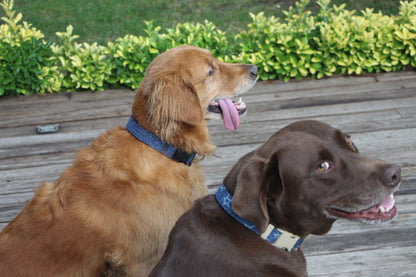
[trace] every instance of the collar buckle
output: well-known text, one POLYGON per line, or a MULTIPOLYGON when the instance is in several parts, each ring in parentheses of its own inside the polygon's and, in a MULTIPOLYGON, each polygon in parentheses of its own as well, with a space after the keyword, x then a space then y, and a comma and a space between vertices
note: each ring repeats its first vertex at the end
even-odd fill
POLYGON ((194 158, 196 154, 197 153, 194 153, 190 154, 181 149, 177 149, 174 154, 173 153, 172 159, 178 162, 180 162, 186 164, 190 166, 191 165, 194 158))
POLYGON ((296 246, 299 240, 301 240, 299 237, 293 234, 283 230, 277 228, 278 231, 282 233, 281 234, 277 240, 273 243, 272 244, 277 247, 285 249, 290 252, 291 251, 295 250, 298 248, 296 246))

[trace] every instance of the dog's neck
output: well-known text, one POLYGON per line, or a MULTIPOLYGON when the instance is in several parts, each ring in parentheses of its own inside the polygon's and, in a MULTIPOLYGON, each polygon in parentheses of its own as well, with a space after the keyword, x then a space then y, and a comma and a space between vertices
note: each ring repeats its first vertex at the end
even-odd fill
POLYGON ((127 130, 135 137, 139 140, 168 157, 175 161, 183 163, 189 166, 191 166, 193 160, 196 154, 197 153, 188 153, 170 144, 164 142, 160 139, 154 134, 148 131, 138 124, 136 120, 131 116, 127 124, 127 130))
POLYGON ((290 252, 296 250, 300 246, 303 241, 303 239, 291 233, 281 229, 277 228, 270 224, 265 232, 261 234, 253 223, 243 218, 236 214, 232 208, 232 196, 227 190, 224 185, 221 185, 215 194, 217 201, 223 209, 237 221, 250 230, 259 235, 265 240, 269 242, 278 248, 284 249, 290 252))

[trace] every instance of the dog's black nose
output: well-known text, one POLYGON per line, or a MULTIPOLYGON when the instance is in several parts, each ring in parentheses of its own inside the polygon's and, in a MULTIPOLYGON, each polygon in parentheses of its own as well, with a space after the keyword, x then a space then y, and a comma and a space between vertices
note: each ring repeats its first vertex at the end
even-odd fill
POLYGON ((251 77, 256 78, 257 78, 258 72, 258 67, 254 65, 248 65, 248 70, 250 74, 251 77))
POLYGON ((399 166, 395 165, 391 165, 387 167, 382 174, 381 179, 384 185, 392 187, 398 186, 401 180, 401 169, 399 166))

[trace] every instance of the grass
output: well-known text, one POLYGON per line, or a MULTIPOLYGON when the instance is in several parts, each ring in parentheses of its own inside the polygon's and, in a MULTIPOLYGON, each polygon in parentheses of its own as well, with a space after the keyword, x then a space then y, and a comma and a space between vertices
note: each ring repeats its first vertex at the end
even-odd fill
MULTIPOLYGON (((215 23, 218 28, 228 33, 237 32, 245 28, 250 21, 249 12, 257 14, 262 11, 268 16, 274 15, 278 17, 283 17, 283 10, 287 10, 289 6, 294 5, 295 0, 218 0, 214 1, 174 0, 170 1, 162 0, 58 0, 44 0, 40 1, 28 0, 15 0, 15 11, 23 13, 23 20, 31 23, 45 34, 47 40, 56 41, 57 37, 54 33, 65 31, 67 26, 71 24, 74 28, 74 34, 81 36, 77 41, 91 43, 96 41, 103 45, 127 34, 140 35, 145 35, 143 31, 145 21, 153 20, 156 26, 160 26, 164 29, 172 27, 181 22, 202 22, 206 19, 215 23)), ((400 3, 400 0, 332 0, 332 4, 339 5, 346 2, 346 9, 362 10, 369 7, 388 15, 397 14, 400 3)), ((312 0, 308 7, 313 11, 318 10, 317 2, 312 0)), ((0 16, 4 15, 0 11, 0 16)))

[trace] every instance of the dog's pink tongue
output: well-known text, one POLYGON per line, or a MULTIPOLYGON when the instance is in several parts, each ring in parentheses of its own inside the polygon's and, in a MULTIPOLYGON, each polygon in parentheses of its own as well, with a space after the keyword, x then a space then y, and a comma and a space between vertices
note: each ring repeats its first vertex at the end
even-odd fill
POLYGON ((231 99, 219 99, 218 101, 222 112, 224 124, 225 127, 230 130, 236 130, 239 126, 239 116, 238 111, 231 99))

